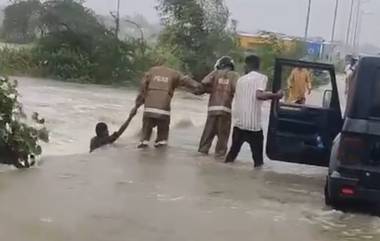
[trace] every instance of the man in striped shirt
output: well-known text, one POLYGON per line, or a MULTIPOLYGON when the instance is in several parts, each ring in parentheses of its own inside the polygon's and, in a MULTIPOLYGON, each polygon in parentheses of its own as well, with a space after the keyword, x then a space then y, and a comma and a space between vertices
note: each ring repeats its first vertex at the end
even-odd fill
POLYGON ((233 108, 234 129, 233 130, 232 145, 225 161, 227 163, 231 163, 235 161, 240 151, 242 146, 245 142, 249 143, 251 149, 255 167, 260 167, 264 164, 263 155, 263 145, 264 137, 261 123, 262 113, 262 105, 264 101, 270 100, 281 99, 283 96, 283 92, 274 93, 266 91, 268 77, 258 72, 260 65, 260 60, 257 56, 251 55, 245 59, 246 66, 245 67, 246 74, 239 79, 237 83, 233 108))

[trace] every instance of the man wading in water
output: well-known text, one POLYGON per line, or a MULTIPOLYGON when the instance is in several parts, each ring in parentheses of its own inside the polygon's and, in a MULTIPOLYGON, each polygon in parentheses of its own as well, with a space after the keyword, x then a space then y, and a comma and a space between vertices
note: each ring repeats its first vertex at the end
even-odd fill
POLYGON ((152 134, 153 128, 157 127, 157 137, 154 145, 156 148, 166 146, 168 142, 171 110, 171 101, 175 91, 179 87, 187 87, 190 91, 195 93, 201 89, 201 85, 197 82, 177 71, 162 65, 162 61, 160 61, 159 65, 152 68, 146 73, 142 81, 140 91, 136 99, 136 109, 137 109, 144 104, 143 124, 141 140, 137 148, 145 148, 149 146, 150 139, 152 134))
POLYGON ((200 94, 206 93, 210 94, 207 120, 201 139, 198 151, 207 155, 214 139, 216 135, 218 139, 215 152, 215 157, 220 158, 224 158, 227 151, 227 146, 230 134, 231 126, 231 107, 235 92, 236 82, 240 75, 235 71, 235 66, 232 58, 225 56, 218 60, 216 66, 216 70, 212 72, 201 81, 204 89, 200 94))
POLYGON ((261 122, 262 114, 262 105, 264 101, 277 99, 281 99, 283 96, 282 90, 277 93, 267 92, 266 89, 267 87, 268 77, 258 72, 260 67, 260 60, 257 56, 251 55, 246 58, 246 74, 239 79, 237 83, 235 95, 235 100, 233 108, 234 127, 231 148, 226 158, 225 162, 230 163, 234 162, 240 152, 242 145, 246 142, 248 142, 251 148, 255 168, 261 167, 264 163, 263 154, 263 144, 264 136, 261 122))

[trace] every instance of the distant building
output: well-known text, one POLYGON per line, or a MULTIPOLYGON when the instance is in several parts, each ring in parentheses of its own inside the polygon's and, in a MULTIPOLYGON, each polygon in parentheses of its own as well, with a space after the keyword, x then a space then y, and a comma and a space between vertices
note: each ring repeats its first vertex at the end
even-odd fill
POLYGON ((295 44, 295 39, 282 34, 277 33, 267 32, 262 31, 255 34, 242 32, 239 32, 237 36, 241 47, 246 50, 255 50, 261 47, 263 47, 268 46, 268 45, 273 43, 273 38, 279 39, 281 40, 285 47, 290 49, 294 47, 295 47, 296 43, 295 44))
POLYGON ((305 55, 305 59, 315 60, 317 59, 321 60, 325 62, 333 62, 343 58, 342 50, 343 51, 341 43, 337 42, 331 43, 332 42, 327 42, 322 38, 311 38, 306 41, 302 38, 291 36, 279 33, 271 32, 261 31, 255 34, 243 32, 238 32, 237 36, 241 47, 247 51, 254 51, 258 49, 269 45, 273 43, 274 39, 281 41, 283 46, 289 50, 297 47, 297 43, 301 43, 305 45, 306 51, 305 55))

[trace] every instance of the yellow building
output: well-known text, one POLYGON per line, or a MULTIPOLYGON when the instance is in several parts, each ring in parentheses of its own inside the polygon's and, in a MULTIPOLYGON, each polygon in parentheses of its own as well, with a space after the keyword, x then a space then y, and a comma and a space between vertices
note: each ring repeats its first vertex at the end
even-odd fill
POLYGON ((296 44, 297 40, 279 34, 273 33, 249 34, 251 33, 238 33, 238 37, 239 43, 242 48, 246 50, 253 50, 272 44, 273 39, 281 40, 282 44, 284 48, 289 50, 295 48, 297 43, 296 44))

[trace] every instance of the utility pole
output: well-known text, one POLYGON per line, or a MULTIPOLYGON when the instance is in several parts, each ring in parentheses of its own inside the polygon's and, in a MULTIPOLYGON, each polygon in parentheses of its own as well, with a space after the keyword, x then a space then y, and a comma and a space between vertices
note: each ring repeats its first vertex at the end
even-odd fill
POLYGON ((310 20, 311 6, 312 0, 309 0, 308 3, 308 7, 306 21, 305 33, 304 37, 306 41, 308 37, 309 28, 310 20))
POLYGON ((115 22, 116 20, 115 36, 118 38, 120 30, 120 0, 117 0, 117 8, 116 17, 115 22))
POLYGON ((336 0, 336 4, 335 9, 333 22, 332 31, 331 38, 331 42, 333 42, 335 37, 336 24, 338 12, 339 6, 339 0, 336 0))
POLYGON ((358 37, 358 33, 360 21, 360 14, 362 10, 362 1, 360 0, 358 0, 358 5, 356 11, 356 19, 354 33, 354 37, 352 41, 352 45, 355 47, 356 47, 356 41, 358 37))
POLYGON ((114 33, 116 38, 120 37, 119 36, 120 28, 120 0, 117 0, 117 6, 116 13, 112 11, 111 10, 110 14, 115 22, 115 33, 114 33))
POLYGON ((349 44, 349 40, 351 32, 351 26, 353 14, 354 4, 354 0, 351 0, 350 14, 349 17, 347 30, 346 35, 346 40, 345 42, 348 47, 349 44))

